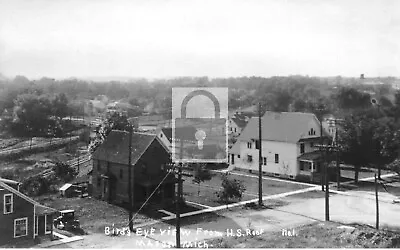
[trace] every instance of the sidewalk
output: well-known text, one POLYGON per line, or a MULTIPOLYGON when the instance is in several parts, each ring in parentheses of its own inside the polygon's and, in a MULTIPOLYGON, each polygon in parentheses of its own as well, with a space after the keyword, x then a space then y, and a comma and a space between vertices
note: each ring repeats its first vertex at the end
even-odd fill
POLYGON ((33 248, 47 248, 67 243, 83 240, 83 238, 82 236, 78 236, 68 237, 64 235, 60 234, 56 232, 53 232, 53 235, 62 239, 47 242, 40 244, 34 246, 33 248))

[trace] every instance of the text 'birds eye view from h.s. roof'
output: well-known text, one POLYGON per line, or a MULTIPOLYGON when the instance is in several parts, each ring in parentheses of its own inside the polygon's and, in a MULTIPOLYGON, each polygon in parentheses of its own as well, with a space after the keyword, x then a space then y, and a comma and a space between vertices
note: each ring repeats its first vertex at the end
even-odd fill
POLYGON ((0 248, 238 248, 400 248, 400 46, 400 1, 356 0, 323 1, 317 0, 186 1, 182 0, 52 1, 0 0, 0 248))

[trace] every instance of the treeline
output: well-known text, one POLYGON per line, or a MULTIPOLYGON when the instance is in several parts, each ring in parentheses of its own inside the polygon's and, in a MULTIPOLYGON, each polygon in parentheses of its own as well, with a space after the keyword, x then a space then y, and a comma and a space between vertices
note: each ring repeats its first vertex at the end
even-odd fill
POLYGON ((87 100, 92 100, 100 95, 104 95, 111 100, 121 100, 139 108, 137 114, 142 111, 152 114, 162 114, 168 118, 171 113, 171 87, 229 87, 229 109, 235 109, 245 107, 261 102, 263 110, 280 111, 294 111, 320 113, 322 105, 326 113, 338 114, 362 106, 366 108, 370 107, 370 99, 374 96, 384 107, 391 107, 395 101, 394 92, 390 84, 395 79, 391 78, 372 79, 385 84, 375 85, 362 85, 363 80, 355 78, 333 77, 329 78, 300 76, 276 77, 265 78, 261 77, 246 77, 210 79, 206 77, 185 77, 170 79, 161 79, 155 80, 137 79, 126 82, 109 81, 105 82, 94 82, 77 79, 71 79, 57 80, 49 78, 43 78, 39 80, 30 80, 23 76, 17 76, 13 80, 5 81, 0 81, 0 114, 6 117, 12 116, 14 122, 21 121, 14 126, 25 133, 43 133, 49 126, 57 128, 56 121, 68 115, 81 116, 85 113, 84 107, 87 100), (46 117, 52 117, 53 119, 47 119, 46 124, 39 123, 46 117))

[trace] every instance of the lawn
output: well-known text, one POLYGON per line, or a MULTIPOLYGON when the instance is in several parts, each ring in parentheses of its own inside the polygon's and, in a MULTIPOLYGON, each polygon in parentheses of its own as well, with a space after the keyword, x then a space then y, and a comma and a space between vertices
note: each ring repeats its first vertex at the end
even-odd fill
MULTIPOLYGON (((183 187, 184 198, 189 201, 212 207, 222 205, 219 201, 215 193, 222 190, 221 183, 222 183, 221 174, 215 174, 211 180, 204 182, 200 184, 200 193, 198 194, 199 188, 197 184, 192 184, 192 177, 186 177, 184 182, 183 187)), ((262 183, 263 189, 263 196, 283 193, 306 188, 309 187, 300 183, 293 183, 274 180, 272 178, 267 180, 263 179, 262 183)), ((249 200, 254 199, 258 197, 258 178, 236 175, 232 174, 229 178, 236 179, 243 182, 246 189, 243 195, 242 200, 249 200)))
MULTIPOLYGON (((80 198, 76 197, 72 198, 61 198, 56 195, 45 195, 35 199, 45 205, 49 206, 58 210, 71 209, 75 210, 75 215, 80 221, 82 229, 87 233, 104 233, 105 226, 112 227, 113 225, 116 227, 127 227, 128 223, 129 215, 127 210, 121 207, 107 203, 107 202, 91 198, 80 198)), ((133 224, 139 224, 154 220, 143 214, 138 214, 134 217, 133 224)))

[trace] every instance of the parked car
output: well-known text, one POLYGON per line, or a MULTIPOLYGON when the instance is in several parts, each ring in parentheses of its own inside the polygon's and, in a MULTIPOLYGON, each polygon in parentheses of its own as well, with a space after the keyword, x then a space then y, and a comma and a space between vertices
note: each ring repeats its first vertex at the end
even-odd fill
POLYGON ((54 220, 54 225, 57 229, 68 230, 68 231, 73 230, 80 229, 80 223, 78 219, 75 219, 75 211, 73 210, 63 210, 59 212, 61 214, 55 219, 54 220))

